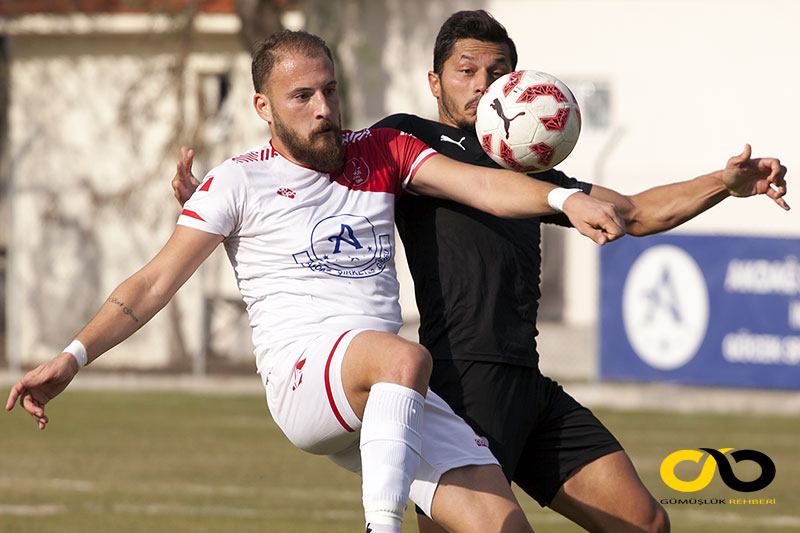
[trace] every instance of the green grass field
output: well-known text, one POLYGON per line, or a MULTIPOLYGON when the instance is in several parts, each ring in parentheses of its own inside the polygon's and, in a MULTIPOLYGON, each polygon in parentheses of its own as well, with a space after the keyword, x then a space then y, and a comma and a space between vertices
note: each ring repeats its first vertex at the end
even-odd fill
MULTIPOLYGON (((18 408, 0 417, 0 532, 13 532, 351 532, 363 530, 359 478, 332 465, 327 459, 299 452, 285 439, 269 416, 262 396, 229 396, 182 393, 110 393, 70 390, 48 407, 51 423, 43 433, 18 408)), ((667 505, 675 532, 800 532, 800 420, 787 417, 693 415, 597 410, 598 414, 623 442, 655 498, 745 498, 775 499, 775 505, 667 505), (721 482, 718 472, 707 489, 691 494, 676 493, 661 481, 658 471, 662 459, 675 450, 702 447, 753 449, 767 453, 776 464, 777 476, 770 486, 753 494, 736 493, 721 482)), ((580 529, 523 495, 519 497, 537 532, 572 532, 580 529)), ((737 467, 733 470, 743 479, 757 477, 737 467)), ((411 512, 404 530, 417 531, 411 512)))

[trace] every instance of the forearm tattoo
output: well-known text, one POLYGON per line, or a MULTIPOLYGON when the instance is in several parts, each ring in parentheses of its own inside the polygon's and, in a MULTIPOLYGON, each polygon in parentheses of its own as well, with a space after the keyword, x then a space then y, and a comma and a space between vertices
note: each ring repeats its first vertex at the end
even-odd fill
POLYGON ((134 322, 138 323, 139 319, 134 315, 133 310, 128 307, 121 301, 114 297, 109 297, 107 302, 117 305, 122 308, 122 312, 130 317, 134 322))

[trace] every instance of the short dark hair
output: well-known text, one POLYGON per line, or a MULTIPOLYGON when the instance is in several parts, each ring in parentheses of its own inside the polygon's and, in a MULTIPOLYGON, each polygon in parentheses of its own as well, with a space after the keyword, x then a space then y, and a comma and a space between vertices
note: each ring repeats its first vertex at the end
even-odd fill
POLYGON ((507 45, 509 49, 512 70, 516 70, 517 58, 517 53, 515 45, 504 26, 497 21, 491 14, 484 10, 467 10, 454 13, 444 22, 437 36, 434 48, 433 70, 436 74, 441 75, 445 61, 449 58, 457 41, 465 39, 475 39, 481 41, 507 45))
POLYGON ((311 56, 324 53, 333 63, 332 54, 324 40, 317 36, 304 31, 284 30, 273 34, 256 45, 253 54, 251 68, 255 92, 261 92, 278 58, 279 52, 299 52, 311 56))

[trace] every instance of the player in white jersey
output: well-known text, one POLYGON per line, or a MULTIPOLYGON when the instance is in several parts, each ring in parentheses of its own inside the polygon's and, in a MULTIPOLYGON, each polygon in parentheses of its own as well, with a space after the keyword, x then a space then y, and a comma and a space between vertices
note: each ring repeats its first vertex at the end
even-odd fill
POLYGON ((352 326, 355 318, 363 329, 396 332, 402 324, 399 303, 394 296, 399 289, 394 267, 394 204, 420 164, 436 153, 413 136, 394 130, 383 129, 346 132, 342 135, 346 165, 322 180, 318 171, 294 163, 280 156, 271 143, 229 160, 209 173, 194 196, 186 203, 178 224, 225 236, 224 244, 231 261, 253 327, 258 367, 262 374, 268 369, 271 350, 310 335, 340 332, 352 326), (314 298, 297 298, 311 292, 314 298))
POLYGON ((115 289, 108 301, 62 353, 25 375, 11 390, 6 407, 9 411, 18 400, 43 429, 48 425, 44 405, 66 388, 80 368, 129 336, 156 314, 218 245, 224 241, 250 315, 260 371, 273 417, 296 446, 313 453, 328 454, 338 464, 362 474, 365 515, 369 531, 399 531, 408 494, 428 515, 451 531, 531 531, 498 465, 467 425, 427 389, 432 363, 426 348, 396 336, 400 321, 396 278, 393 269, 393 205, 403 189, 454 200, 505 217, 531 217, 563 210, 578 230, 602 244, 625 234, 619 215, 610 204, 508 171, 484 169, 456 162, 436 153, 415 138, 389 129, 341 134, 334 67, 329 50, 322 40, 307 33, 286 31, 268 38, 253 55, 254 109, 273 131, 271 144, 234 159, 213 170, 186 205, 174 233, 154 259, 115 289))

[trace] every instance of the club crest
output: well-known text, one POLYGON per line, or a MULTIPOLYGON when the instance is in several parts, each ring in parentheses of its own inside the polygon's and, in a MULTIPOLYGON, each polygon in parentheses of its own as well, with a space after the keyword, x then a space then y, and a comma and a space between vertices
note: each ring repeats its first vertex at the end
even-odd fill
POLYGON ((301 266, 336 277, 368 277, 380 274, 392 256, 392 248, 391 235, 387 234, 376 235, 374 226, 367 217, 349 214, 330 216, 316 224, 311 233, 310 248, 293 255, 294 261, 301 266))

